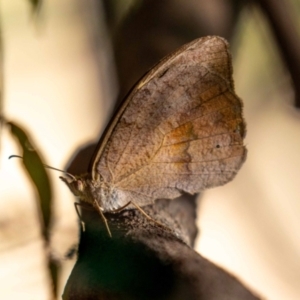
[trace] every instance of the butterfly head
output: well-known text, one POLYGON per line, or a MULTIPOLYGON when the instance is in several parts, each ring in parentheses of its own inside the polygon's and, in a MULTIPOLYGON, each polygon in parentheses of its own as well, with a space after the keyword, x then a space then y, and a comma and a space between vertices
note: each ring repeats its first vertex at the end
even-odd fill
POLYGON ((61 180, 66 183, 69 188, 73 194, 81 200, 94 206, 96 205, 97 209, 106 211, 110 210, 110 206, 104 206, 108 199, 110 199, 112 195, 111 194, 112 192, 110 187, 106 184, 99 180, 92 180, 89 174, 78 176, 74 176, 68 173, 67 172, 67 177, 60 177, 61 180))
POLYGON ((87 182, 85 176, 71 176, 68 174, 67 173, 68 177, 60 177, 61 180, 66 183, 66 184, 74 195, 84 201, 89 202, 87 198, 87 182))

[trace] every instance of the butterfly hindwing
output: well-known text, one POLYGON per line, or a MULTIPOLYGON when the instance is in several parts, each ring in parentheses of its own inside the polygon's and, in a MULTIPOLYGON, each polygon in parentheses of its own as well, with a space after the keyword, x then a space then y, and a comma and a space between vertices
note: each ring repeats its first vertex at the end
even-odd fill
POLYGON ((149 204, 158 198, 175 198, 184 192, 195 193, 207 188, 224 184, 232 179, 239 169, 245 159, 246 150, 243 144, 245 125, 242 115, 242 102, 235 94, 233 85, 231 60, 226 41, 218 37, 205 37, 184 46, 176 52, 163 60, 138 83, 125 101, 103 140, 103 144, 99 148, 94 160, 92 174, 101 174, 104 181, 108 182, 123 195, 124 203, 130 200, 141 206, 149 204))

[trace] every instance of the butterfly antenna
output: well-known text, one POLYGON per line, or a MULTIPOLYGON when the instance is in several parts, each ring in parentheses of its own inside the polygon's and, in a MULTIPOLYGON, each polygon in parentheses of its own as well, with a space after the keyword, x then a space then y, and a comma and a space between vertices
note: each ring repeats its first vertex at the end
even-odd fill
MULTIPOLYGON (((48 166, 50 165, 43 164, 44 167, 49 169, 61 172, 68 176, 74 180, 76 180, 76 177, 73 175, 67 172, 54 167, 48 166)), ((12 155, 7 159, 16 158, 25 159, 22 156, 16 155, 12 155)))

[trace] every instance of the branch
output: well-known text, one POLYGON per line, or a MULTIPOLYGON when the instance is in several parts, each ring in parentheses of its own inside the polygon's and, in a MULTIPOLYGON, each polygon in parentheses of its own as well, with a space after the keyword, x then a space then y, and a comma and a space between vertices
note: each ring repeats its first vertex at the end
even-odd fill
POLYGON ((140 299, 206 299, 238 299, 251 300, 258 299, 235 278, 201 256, 191 248, 197 232, 195 224, 195 197, 187 196, 173 200, 158 200, 154 205, 146 207, 145 211, 154 219, 164 224, 172 230, 160 227, 148 220, 137 210, 124 211, 118 214, 106 214, 112 233, 113 237, 109 238, 104 225, 98 214, 94 211, 83 210, 83 216, 86 226, 86 231, 82 232, 78 254, 78 259, 65 288, 63 300, 84 299, 140 299))

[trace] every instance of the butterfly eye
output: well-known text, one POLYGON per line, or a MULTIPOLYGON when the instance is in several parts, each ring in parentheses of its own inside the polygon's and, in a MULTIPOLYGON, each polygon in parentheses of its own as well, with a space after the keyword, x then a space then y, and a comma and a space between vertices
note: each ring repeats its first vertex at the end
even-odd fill
POLYGON ((78 192, 83 192, 84 188, 84 185, 82 181, 81 180, 77 180, 75 183, 76 190, 80 191, 78 192))

